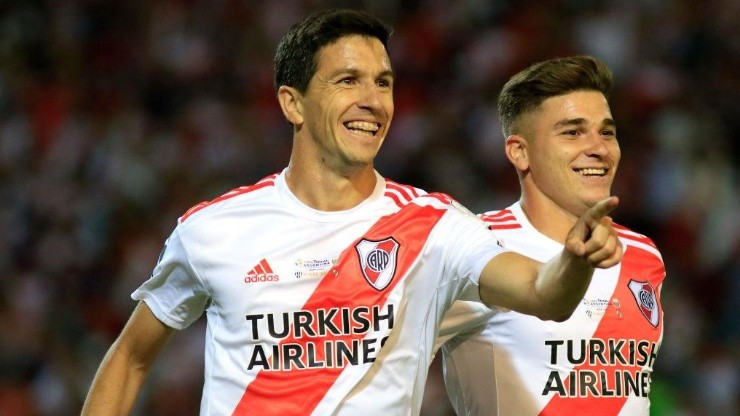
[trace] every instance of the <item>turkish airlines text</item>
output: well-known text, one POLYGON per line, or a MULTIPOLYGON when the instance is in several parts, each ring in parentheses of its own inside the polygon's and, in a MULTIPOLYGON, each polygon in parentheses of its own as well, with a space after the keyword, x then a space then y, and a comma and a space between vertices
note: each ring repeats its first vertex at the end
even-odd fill
POLYGON ((625 397, 630 396, 647 397, 650 390, 650 377, 657 352, 656 343, 644 340, 626 339, 583 339, 579 340, 549 340, 544 342, 550 353, 550 364, 562 367, 561 363, 573 368, 568 372, 551 371, 542 392, 542 396, 552 393, 565 397, 625 397))
POLYGON ((380 350, 387 339, 387 335, 374 337, 367 334, 387 334, 394 326, 394 313, 393 304, 388 304, 386 312, 379 306, 363 306, 296 311, 292 312, 246 315, 246 319, 251 328, 251 336, 254 341, 273 339, 280 340, 277 344, 273 342, 261 342, 255 343, 250 353, 247 370, 286 371, 321 368, 341 368, 352 365, 374 362, 380 350))

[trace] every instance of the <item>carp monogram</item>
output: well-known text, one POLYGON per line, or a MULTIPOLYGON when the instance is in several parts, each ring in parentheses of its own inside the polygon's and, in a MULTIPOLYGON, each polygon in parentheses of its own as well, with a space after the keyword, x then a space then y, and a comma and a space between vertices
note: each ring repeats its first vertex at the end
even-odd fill
POLYGON ((657 327, 659 322, 659 309, 655 289, 647 282, 642 282, 631 280, 628 285, 637 303, 639 309, 652 326, 657 327))
POLYGON ((363 239, 356 244, 355 248, 358 254, 362 272, 367 282, 378 291, 382 290, 389 285, 395 274, 397 262, 397 256, 400 245, 392 236, 379 241, 363 239))

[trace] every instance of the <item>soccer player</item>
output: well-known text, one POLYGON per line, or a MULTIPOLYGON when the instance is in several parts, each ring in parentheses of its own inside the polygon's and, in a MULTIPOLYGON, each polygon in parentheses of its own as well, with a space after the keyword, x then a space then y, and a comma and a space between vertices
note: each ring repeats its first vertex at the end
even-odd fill
MULTIPOLYGON (((446 386, 453 406, 459 415, 649 415, 650 379, 663 331, 663 312, 660 301, 660 291, 665 275, 662 258, 655 245, 648 237, 615 225, 624 248, 623 260, 615 266, 596 271, 582 301, 570 318, 562 322, 546 321, 503 308, 488 309, 479 304, 456 302, 443 323, 440 340, 448 340, 442 348, 446 386)), ((603 62, 588 56, 574 56, 540 62, 513 76, 503 87, 498 103, 507 157, 517 171, 521 189, 521 199, 508 208, 479 215, 506 248, 544 262, 564 249, 570 229, 586 211, 609 195, 620 157, 615 124, 608 102, 612 81, 612 73, 603 62)))
POLYGON ((570 232, 570 244, 545 265, 501 248, 483 222, 443 194, 433 194, 383 178, 372 165, 392 121, 394 75, 386 47, 389 31, 383 23, 361 12, 334 11, 314 14, 292 27, 280 42, 275 59, 277 99, 287 121, 293 125, 293 148, 287 168, 184 212, 168 239, 151 277, 131 295, 139 304, 99 367, 82 412, 86 415, 127 414, 131 409, 149 369, 173 331, 185 329, 203 314, 207 317, 204 384, 200 413, 204 415, 369 415, 418 414, 439 324, 454 299, 478 300, 552 319, 566 318, 580 301, 595 267, 609 267, 620 261, 622 250, 607 214, 619 203, 616 198, 606 198, 582 216, 570 232))

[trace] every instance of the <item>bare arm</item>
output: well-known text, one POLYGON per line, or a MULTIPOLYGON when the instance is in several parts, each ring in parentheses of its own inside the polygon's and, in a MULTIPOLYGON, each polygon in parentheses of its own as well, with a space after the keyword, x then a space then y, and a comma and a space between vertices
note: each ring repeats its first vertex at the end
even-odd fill
POLYGON ((139 302, 117 340, 113 344, 105 356, 95 376, 82 410, 82 415, 125 415, 130 413, 145 379, 154 361, 174 330, 158 320, 144 302, 139 302))
POLYGON ((500 306, 549 320, 563 321, 571 315, 583 297, 590 282, 595 267, 607 268, 621 262, 622 247, 612 226, 611 218, 606 215, 618 205, 617 197, 610 197, 599 202, 586 212, 577 222, 570 231, 562 253, 543 265, 527 257, 512 252, 504 253, 495 257, 485 266, 480 279, 480 297, 488 306, 500 306))

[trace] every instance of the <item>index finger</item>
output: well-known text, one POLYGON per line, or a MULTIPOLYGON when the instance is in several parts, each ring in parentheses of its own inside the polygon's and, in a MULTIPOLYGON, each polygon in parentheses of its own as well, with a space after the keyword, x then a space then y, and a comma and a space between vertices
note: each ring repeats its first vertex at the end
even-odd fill
POLYGON ((598 202, 592 207, 589 209, 585 215, 586 218, 594 221, 599 222, 611 212, 615 208, 618 206, 619 201, 618 197, 614 196, 610 196, 598 202))

